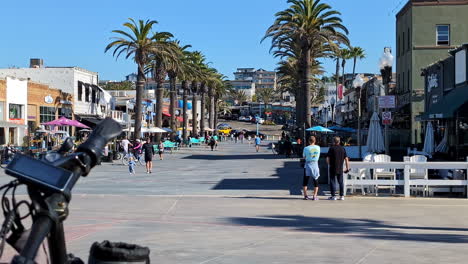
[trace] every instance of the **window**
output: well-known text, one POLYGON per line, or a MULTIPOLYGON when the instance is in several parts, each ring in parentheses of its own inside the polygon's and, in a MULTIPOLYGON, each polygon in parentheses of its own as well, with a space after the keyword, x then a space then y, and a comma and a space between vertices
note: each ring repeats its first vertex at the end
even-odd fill
POLYGON ((90 90, 89 85, 86 85, 85 83, 85 102, 89 102, 90 92, 90 90))
POLYGON ((83 87, 83 83, 79 81, 78 82, 78 101, 82 101, 83 87))
POLYGON ((91 99, 92 103, 96 103, 96 90, 93 86, 92 91, 92 101, 91 99))
POLYGON ((450 25, 438 25, 436 26, 437 34, 437 44, 438 46, 442 46, 446 45, 446 46, 450 45, 450 25))
POLYGON ((407 90, 410 91, 411 89, 410 80, 410 75, 411 77, 410 72, 410 70, 408 70, 407 77, 407 90))
POLYGON ((410 48, 411 44, 410 31, 409 27, 407 33, 407 51, 410 51, 411 47, 410 48))
POLYGON ((40 106, 40 123, 43 123, 52 121, 56 119, 55 112, 55 108, 53 107, 48 107, 40 106))
POLYGON ((72 109, 68 107, 64 107, 59 109, 59 116, 62 117, 67 117, 65 118, 71 119, 72 117, 72 109))
POLYGON ((15 104, 10 104, 9 107, 9 119, 22 119, 23 114, 22 116, 23 105, 15 104))
POLYGON ((5 119, 5 112, 4 103, 2 102, 0 102, 0 121, 4 121, 5 119))

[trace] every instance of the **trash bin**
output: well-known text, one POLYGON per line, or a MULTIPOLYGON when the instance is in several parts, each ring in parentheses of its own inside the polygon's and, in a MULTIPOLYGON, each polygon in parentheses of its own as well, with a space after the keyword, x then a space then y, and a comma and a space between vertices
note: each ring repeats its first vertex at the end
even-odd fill
POLYGON ((88 263, 91 264, 142 264, 150 263, 150 250, 146 247, 142 247, 137 245, 118 242, 104 241, 100 243, 96 241, 92 246, 90 250, 89 260, 88 263))

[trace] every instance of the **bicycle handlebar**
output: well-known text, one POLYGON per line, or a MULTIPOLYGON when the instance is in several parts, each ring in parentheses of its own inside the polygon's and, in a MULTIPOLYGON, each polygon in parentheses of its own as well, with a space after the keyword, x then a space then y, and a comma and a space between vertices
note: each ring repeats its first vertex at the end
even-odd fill
MULTIPOLYGON (((76 165, 70 169, 75 173, 73 173, 72 186, 77 182, 80 176, 88 174, 90 169, 94 167, 97 163, 102 154, 102 151, 108 141, 118 136, 122 130, 120 124, 110 118, 107 118, 101 122, 90 135, 88 140, 79 146, 75 152, 82 153, 82 155, 76 157, 80 159, 80 163, 85 166, 80 166, 76 165)), ((54 217, 57 212, 49 212, 49 215, 40 215, 35 219, 30 233, 26 243, 20 255, 15 257, 11 263, 28 263, 34 259, 40 246, 44 240, 54 228, 54 217)), ((63 229, 60 229, 56 235, 58 240, 63 240, 61 241, 53 241, 55 242, 63 244, 63 249, 57 251, 64 251, 59 253, 55 256, 52 256, 52 263, 65 263, 66 258, 65 239, 64 241, 63 229)), ((57 198, 58 201, 65 196, 62 194, 51 194, 51 199, 57 198)), ((31 197, 33 200, 35 197, 31 197)), ((51 208, 46 209, 51 210, 51 208)))

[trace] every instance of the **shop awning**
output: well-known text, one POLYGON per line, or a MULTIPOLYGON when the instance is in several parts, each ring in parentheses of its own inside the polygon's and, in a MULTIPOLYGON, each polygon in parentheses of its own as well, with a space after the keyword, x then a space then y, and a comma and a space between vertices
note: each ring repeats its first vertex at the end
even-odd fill
POLYGON ((0 121, 0 127, 6 127, 21 128, 26 128, 27 126, 25 125, 13 123, 4 121, 0 121))
POLYGON ((433 105, 428 111, 421 115, 421 120, 438 119, 444 119, 453 118, 457 110, 467 102, 468 94, 468 87, 463 87, 453 90, 445 96, 444 96, 442 101, 437 104, 433 105))

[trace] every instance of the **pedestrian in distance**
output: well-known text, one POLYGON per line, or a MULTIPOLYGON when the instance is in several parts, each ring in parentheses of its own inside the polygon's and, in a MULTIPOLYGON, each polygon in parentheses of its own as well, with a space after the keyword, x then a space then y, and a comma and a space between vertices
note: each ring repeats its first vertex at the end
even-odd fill
POLYGON ((243 145, 244 142, 244 134, 245 133, 241 132, 239 134, 239 139, 243 145))
POLYGON ((286 139, 283 146, 284 148, 285 153, 286 157, 287 158, 291 158, 292 150, 293 150, 293 146, 291 140, 289 136, 286 136, 286 139))
POLYGON ((249 134, 247 138, 249 146, 251 145, 251 139, 252 139, 250 135, 249 134))
POLYGON ((154 148, 150 138, 147 138, 145 143, 142 147, 143 151, 144 151, 144 155, 146 167, 146 172, 147 174, 152 173, 152 169, 153 165, 152 163, 152 159, 155 153, 154 152, 154 148))
POLYGON ((236 132, 235 135, 235 143, 237 144, 239 139, 240 133, 241 132, 236 132))
POLYGON ((309 144, 303 151, 303 157, 305 160, 304 166, 303 189, 304 200, 308 200, 307 190, 308 186, 309 180, 312 179, 314 186, 314 192, 312 200, 318 200, 319 198, 317 197, 319 188, 318 184, 318 180, 320 176, 320 171, 318 163, 320 156, 320 147, 316 143, 316 139, 313 135, 309 139, 309 144))
POLYGON ((210 148, 211 146, 211 151, 214 151, 214 149, 217 143, 215 138, 213 137, 211 137, 209 143, 210 148))
POLYGON ((335 196, 336 190, 336 181, 338 181, 339 187, 339 192, 340 196, 339 200, 344 200, 344 190, 343 174, 349 172, 349 159, 347 155, 346 150, 340 144, 340 137, 334 137, 333 141, 334 145, 329 149, 327 156, 327 163, 329 166, 330 188, 331 192, 331 197, 329 197, 329 200, 338 200, 335 196), (346 170, 343 170, 343 162, 346 166, 346 170))
POLYGON ((255 135, 255 140, 254 138, 256 151, 258 153, 260 148, 261 142, 261 138, 257 135, 255 135))
POLYGON ((164 145, 164 144, 162 140, 161 139, 158 145, 158 153, 161 161, 162 159, 163 161, 164 145))
POLYGON ((134 175, 135 173, 135 166, 136 164, 135 159, 132 155, 129 159, 128 165, 129 167, 129 171, 130 175, 134 175))

